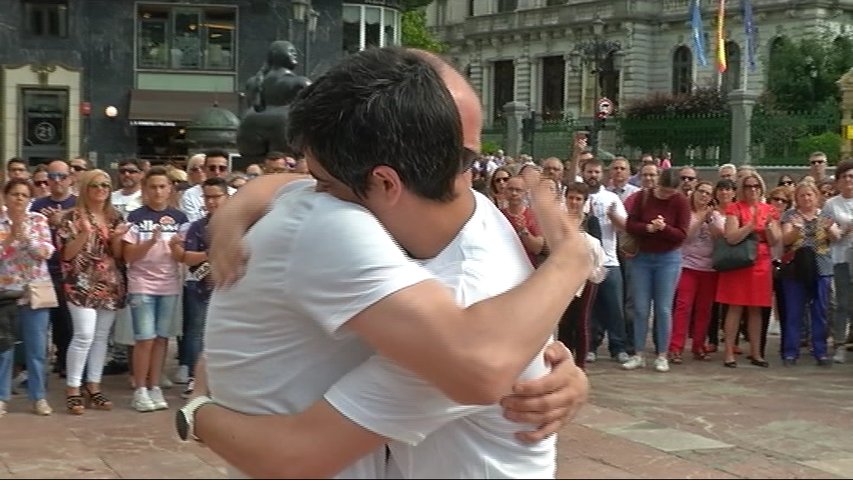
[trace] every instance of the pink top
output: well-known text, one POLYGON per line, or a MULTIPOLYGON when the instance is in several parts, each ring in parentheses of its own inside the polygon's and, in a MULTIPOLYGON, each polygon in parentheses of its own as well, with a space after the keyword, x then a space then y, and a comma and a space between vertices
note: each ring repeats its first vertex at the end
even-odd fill
MULTIPOLYGON (((23 241, 15 240, 8 247, 0 249, 0 288, 11 289, 21 289, 28 284, 34 281, 49 281, 51 277, 48 272, 46 260, 55 250, 51 240, 51 235, 46 217, 39 213, 33 212, 27 212, 24 227, 27 232, 27 239, 23 241)), ((11 232, 11 222, 4 210, 0 215, 0 242, 4 241, 11 232)))

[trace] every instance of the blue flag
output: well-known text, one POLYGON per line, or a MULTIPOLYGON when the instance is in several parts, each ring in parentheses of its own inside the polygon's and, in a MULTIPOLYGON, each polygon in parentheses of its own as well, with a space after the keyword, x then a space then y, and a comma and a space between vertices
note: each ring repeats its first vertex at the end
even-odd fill
POLYGON ((701 16, 700 0, 692 0, 691 13, 691 26, 695 53, 699 63, 703 67, 709 66, 705 51, 705 36, 701 16))
POLYGON ((754 24, 754 20, 752 4, 751 0, 741 0, 745 31, 747 59, 750 71, 755 71, 756 67, 756 63, 755 59, 756 55, 756 28, 754 24))

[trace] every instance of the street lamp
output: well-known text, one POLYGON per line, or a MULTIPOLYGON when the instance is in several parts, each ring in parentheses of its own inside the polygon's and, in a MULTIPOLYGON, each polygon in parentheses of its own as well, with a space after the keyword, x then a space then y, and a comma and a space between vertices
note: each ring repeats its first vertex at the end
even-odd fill
POLYGON ((303 25, 303 31, 304 35, 303 42, 303 75, 307 77, 309 72, 308 67, 310 56, 310 35, 316 31, 319 17, 319 13, 313 9, 311 0, 291 0, 292 15, 292 19, 304 24, 303 25))
MULTIPOLYGON (((593 96, 597 105, 599 94, 599 89, 604 74, 611 74, 621 70, 624 54, 620 42, 603 39, 605 23, 597 14, 592 23, 593 39, 578 42, 570 53, 570 66, 574 72, 583 72, 585 64, 591 66, 590 74, 595 75, 594 92, 593 96)), ((598 147, 598 134, 608 113, 599 111, 596 105, 592 128, 590 130, 589 141, 594 155, 597 155, 598 147)))

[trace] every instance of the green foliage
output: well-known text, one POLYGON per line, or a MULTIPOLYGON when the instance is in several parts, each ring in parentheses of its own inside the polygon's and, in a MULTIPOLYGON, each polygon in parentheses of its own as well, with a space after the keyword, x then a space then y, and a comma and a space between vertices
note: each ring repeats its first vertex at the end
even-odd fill
POLYGON ((827 101, 838 98, 840 93, 835 82, 848 70, 853 66, 853 42, 850 37, 824 38, 816 37, 806 38, 795 42, 781 36, 772 45, 768 70, 768 90, 772 97, 776 108, 783 111, 810 111, 827 101))
POLYGON ((403 46, 421 49, 437 53, 444 53, 447 49, 447 45, 437 40, 431 32, 427 29, 426 22, 426 11, 422 8, 411 9, 403 12, 401 20, 401 34, 403 46))
POLYGON ((493 154, 502 148, 497 142, 491 141, 483 141, 481 145, 481 153, 485 155, 493 154))
POLYGON ((695 90, 692 94, 672 94, 656 93, 635 101, 627 106, 624 113, 626 118, 638 118, 681 115, 716 115, 723 114, 728 110, 723 96, 717 89, 709 88, 695 90))
POLYGON ((797 143, 797 153, 800 158, 807 158, 812 152, 819 151, 826 153, 828 158, 832 160, 840 158, 841 138, 840 134, 833 132, 826 132, 822 134, 800 138, 797 143))

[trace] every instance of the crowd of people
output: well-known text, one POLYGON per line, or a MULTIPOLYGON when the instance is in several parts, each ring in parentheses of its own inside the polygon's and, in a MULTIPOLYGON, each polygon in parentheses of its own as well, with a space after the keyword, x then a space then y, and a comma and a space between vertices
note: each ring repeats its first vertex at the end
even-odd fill
POLYGON ((537 231, 536 218, 524 207, 516 177, 527 167, 537 168, 559 185, 569 211, 582 201, 586 230, 599 240, 605 254, 606 277, 600 283, 588 282, 582 295, 572 303, 560 326, 560 339, 572 349, 579 365, 597 361, 605 339, 609 356, 627 370, 645 367, 648 358, 661 373, 682 362, 688 344, 693 360, 709 361, 722 343, 723 365, 735 369, 742 339, 749 341, 748 363, 768 368, 765 349, 769 329, 782 335, 778 357, 783 365, 794 366, 806 347, 820 367, 845 362, 851 311, 850 275, 853 222, 853 160, 839 161, 832 176, 826 154, 814 151, 801 175, 782 174, 770 188, 754 167, 725 164, 703 179, 692 166, 664 168, 671 156, 643 155, 636 165, 618 155, 606 166, 585 147, 585 139, 579 139, 569 162, 552 157, 535 163, 525 154, 514 160, 498 152, 483 159, 475 168, 475 187, 490 197, 512 223, 534 266, 548 251, 537 231), (751 239, 755 240, 754 262, 740 269, 716 269, 714 255, 751 239), (651 343, 646 339, 650 324, 654 325, 651 343))
POLYGON ((132 407, 141 412, 169 408, 160 386, 172 387, 173 382, 162 373, 169 340, 178 338, 179 366, 174 381, 185 385, 183 396, 192 394, 194 366, 202 347, 207 300, 209 296, 206 229, 207 220, 228 197, 247 182, 266 173, 306 172, 304 161, 278 152, 270 152, 263 165, 249 165, 244 172, 230 172, 228 152, 215 150, 191 156, 184 166, 152 166, 146 161, 131 159, 120 161, 115 173, 91 168, 86 159, 56 160, 31 168, 26 162, 15 157, 6 162, 0 229, 0 318, 0 415, 5 413, 12 391, 26 389, 34 414, 50 415, 54 409, 47 403, 45 388, 49 369, 65 380, 66 412, 78 415, 89 409, 110 410, 114 404, 101 388, 102 375, 127 373, 134 392, 132 407), (49 296, 47 303, 30 301, 38 293, 49 296))

